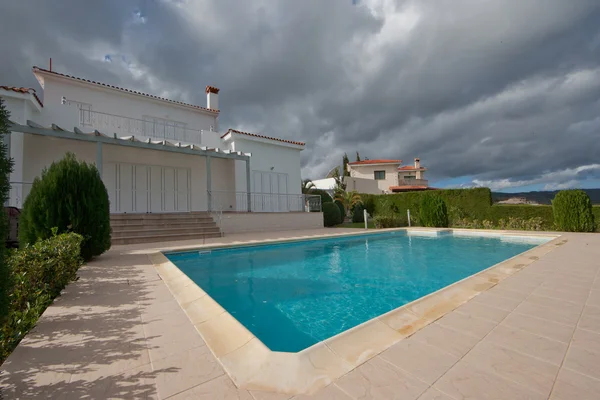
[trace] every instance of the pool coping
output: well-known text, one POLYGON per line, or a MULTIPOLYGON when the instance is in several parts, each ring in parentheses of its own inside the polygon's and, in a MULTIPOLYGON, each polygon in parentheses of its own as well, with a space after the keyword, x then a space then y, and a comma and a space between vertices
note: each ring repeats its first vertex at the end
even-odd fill
POLYGON ((461 236, 494 236, 543 237, 552 239, 528 250, 434 292, 374 318, 296 353, 273 352, 197 285, 160 251, 149 254, 150 260, 167 286, 211 351, 237 386, 244 389, 294 394, 312 394, 390 347, 401 340, 408 337, 508 277, 521 270, 566 241, 560 234, 485 230, 424 228, 420 227, 351 232, 328 235, 271 240, 251 241, 221 245, 200 245, 193 248, 183 247, 179 250, 171 248, 164 253, 259 245, 376 234, 392 231, 405 231, 410 235, 437 235, 443 232, 457 233, 461 236))

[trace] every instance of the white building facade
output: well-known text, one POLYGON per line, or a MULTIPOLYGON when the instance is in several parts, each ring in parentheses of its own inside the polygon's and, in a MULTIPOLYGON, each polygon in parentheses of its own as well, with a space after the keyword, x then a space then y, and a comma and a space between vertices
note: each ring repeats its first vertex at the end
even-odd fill
POLYGON ((14 161, 14 172, 10 175, 11 189, 8 205, 21 208, 35 178, 53 162, 61 159, 70 151, 79 159, 97 165, 109 193, 111 213, 162 213, 196 211, 251 212, 306 212, 306 198, 301 194, 300 153, 305 147, 304 143, 263 136, 234 130, 221 130, 219 125, 218 88, 206 86, 207 107, 187 104, 34 67, 33 72, 44 92, 40 95, 31 89, 1 86, 0 93, 11 116, 12 132, 6 139, 10 156, 14 161))

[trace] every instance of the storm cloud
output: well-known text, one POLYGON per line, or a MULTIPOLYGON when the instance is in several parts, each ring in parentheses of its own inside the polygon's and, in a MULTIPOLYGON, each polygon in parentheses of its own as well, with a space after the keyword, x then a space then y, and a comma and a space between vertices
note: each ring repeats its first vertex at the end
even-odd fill
POLYGON ((317 179, 338 163, 345 151, 352 158, 356 151, 370 158, 400 158, 409 163, 417 155, 429 169, 429 178, 437 182, 468 176, 468 184, 487 185, 496 189, 533 185, 554 188, 578 186, 583 180, 600 179, 600 2, 596 0, 486 0, 421 1, 361 0, 355 6, 353 0, 221 0, 217 1, 151 0, 85 2, 74 0, 2 0, 0 16, 0 84, 38 87, 31 73, 31 65, 47 66, 50 56, 57 71, 203 105, 206 84, 220 87, 221 126, 308 142, 302 157, 303 177, 317 179))

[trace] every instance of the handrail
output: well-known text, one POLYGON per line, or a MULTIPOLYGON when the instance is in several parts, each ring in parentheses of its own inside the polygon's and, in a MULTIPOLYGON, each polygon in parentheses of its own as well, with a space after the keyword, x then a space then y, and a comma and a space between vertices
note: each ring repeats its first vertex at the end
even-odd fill
POLYGON ((310 211, 317 212, 321 212, 321 199, 318 195, 273 193, 253 192, 237 191, 207 190, 208 200, 208 204, 214 209, 220 208, 221 212, 227 211, 248 212, 306 212, 310 211))

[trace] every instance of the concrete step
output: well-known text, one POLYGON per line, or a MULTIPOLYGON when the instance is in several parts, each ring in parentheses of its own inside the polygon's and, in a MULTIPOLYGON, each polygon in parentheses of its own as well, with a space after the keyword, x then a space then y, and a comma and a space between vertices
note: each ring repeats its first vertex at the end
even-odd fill
POLYGON ((189 216, 185 218, 141 218, 115 219, 111 219, 111 226, 130 225, 143 225, 168 224, 191 223, 207 223, 215 221, 210 217, 189 216))
POLYGON ((181 228, 191 228, 196 227, 201 228, 210 227, 214 227, 217 225, 212 219, 199 221, 164 221, 160 220, 154 221, 144 221, 140 222, 136 221, 135 222, 123 223, 122 221, 111 223, 111 228, 115 231, 143 230, 144 229, 153 229, 172 228, 176 229, 181 228))
POLYGON ((148 243, 171 242, 175 241, 197 239, 216 238, 221 237, 221 233, 208 233, 204 234, 174 234, 152 235, 132 237, 112 238, 112 245, 122 245, 133 244, 148 243))
POLYGON ((203 227, 181 228, 173 228, 171 227, 158 229, 150 228, 135 230, 117 230, 113 229, 111 236, 113 238, 139 237, 148 236, 158 236, 174 234, 219 234, 220 230, 216 225, 211 227, 203 227))
POLYGON ((110 218, 112 222, 113 221, 134 220, 173 220, 193 218, 211 218, 210 214, 206 212, 189 212, 185 213, 167 213, 125 214, 111 214, 110 218))

